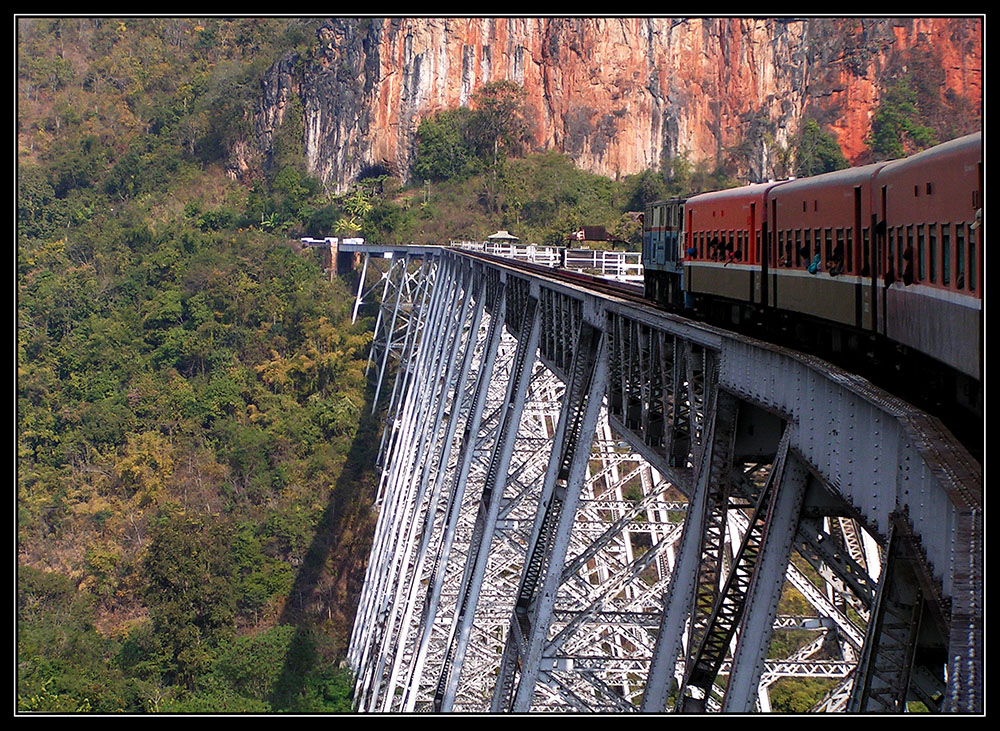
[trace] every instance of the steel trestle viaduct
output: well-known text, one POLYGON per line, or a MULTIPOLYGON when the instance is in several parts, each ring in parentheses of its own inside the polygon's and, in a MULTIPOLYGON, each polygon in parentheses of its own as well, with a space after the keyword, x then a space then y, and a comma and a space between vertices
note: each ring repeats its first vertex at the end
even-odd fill
POLYGON ((689 321, 629 299, 449 248, 354 246, 365 257, 358 299, 381 263, 372 291, 381 298, 371 362, 381 387, 393 363, 397 365, 380 452, 379 516, 348 657, 356 674, 355 705, 361 712, 746 712, 770 710, 768 689, 782 677, 826 677, 829 691, 813 710, 899 713, 916 701, 932 711, 983 712, 983 528, 981 467, 934 418, 817 359, 689 321))

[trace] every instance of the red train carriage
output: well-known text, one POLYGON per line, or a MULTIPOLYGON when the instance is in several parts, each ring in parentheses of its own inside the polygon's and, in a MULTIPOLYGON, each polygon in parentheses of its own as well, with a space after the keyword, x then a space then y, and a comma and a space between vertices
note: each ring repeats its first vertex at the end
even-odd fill
MULTIPOLYGON (((982 418, 984 243, 982 220, 982 133, 942 144, 904 159, 833 172, 800 180, 761 184, 691 196, 684 203, 683 304, 717 325, 750 325, 746 331, 832 360, 874 379, 889 379, 897 392, 932 409, 954 430, 967 430, 968 444, 977 443, 976 421, 982 418)), ((646 247, 647 292, 656 292, 657 263, 646 247)))
MULTIPOLYGON (((740 188, 700 194, 687 199, 685 206, 686 229, 685 276, 686 290, 702 308, 722 297, 730 303, 742 301, 757 304, 763 303, 762 284, 762 271, 766 271, 766 254, 761 243, 766 240, 767 193, 779 183, 762 183, 740 188)), ((733 306, 730 319, 738 322, 744 309, 733 306)))
POLYGON ((853 328, 870 331, 874 328, 876 273, 872 265, 872 212, 871 194, 872 178, 885 164, 880 163, 791 181, 774 188, 769 194, 769 208, 771 215, 770 249, 772 265, 768 274, 768 304, 781 311, 819 318, 853 328))
POLYGON ((879 331, 892 341, 932 357, 979 381, 982 375, 983 255, 982 216, 982 133, 978 133, 951 141, 882 167, 874 178, 873 203, 879 224, 879 254, 885 276, 880 284, 880 304, 879 331))

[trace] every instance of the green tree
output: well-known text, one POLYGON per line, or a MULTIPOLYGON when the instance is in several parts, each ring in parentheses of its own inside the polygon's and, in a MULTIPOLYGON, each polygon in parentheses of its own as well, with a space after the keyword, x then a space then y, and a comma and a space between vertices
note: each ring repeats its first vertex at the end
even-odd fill
POLYGON ((923 123, 921 109, 922 101, 908 76, 903 76, 895 81, 883 91, 879 106, 872 119, 872 126, 868 141, 869 149, 876 159, 881 160, 899 158, 937 144, 937 135, 931 127, 923 123))
POLYGON ((459 107, 425 117, 418 126, 413 166, 413 171, 417 179, 438 182, 449 180, 462 180, 476 174, 481 168, 470 133, 474 113, 466 107, 459 107))
POLYGON ((232 557, 230 551, 219 548, 231 545, 229 529, 226 525, 167 509, 153 522, 149 549, 144 565, 146 584, 144 595, 152 622, 153 632, 167 659, 166 679, 191 687, 196 677, 207 670, 216 643, 231 630, 236 608, 236 596, 232 584, 232 557))
POLYGON ((475 113, 470 122, 469 130, 479 156, 484 162, 486 172, 483 195, 488 212, 498 211, 498 194, 503 161, 508 155, 520 155, 527 141, 529 131, 525 104, 526 94, 523 88, 513 82, 497 81, 485 85, 472 97, 475 113))
POLYGON ((834 136, 828 132, 824 131, 815 120, 806 120, 801 130, 794 140, 795 174, 800 177, 807 177, 846 168, 849 164, 834 136))
POLYGON ((79 592, 71 579, 55 572, 45 572, 29 567, 20 567, 18 572, 17 625, 18 672, 17 681, 17 710, 48 712, 112 712, 136 709, 120 673, 109 666, 117 651, 115 642, 101 636, 94 628, 94 604, 86 594, 79 592))
POLYGON ((627 176, 625 180, 625 188, 627 199, 626 210, 635 211, 643 211, 646 205, 655 201, 668 197, 668 189, 663 176, 651 170, 647 169, 635 175, 627 176))
POLYGON ((470 124, 470 128, 481 155, 489 160, 494 166, 505 155, 520 155, 528 138, 527 110, 525 105, 526 93, 522 87, 511 81, 498 81, 489 83, 480 88, 473 96, 473 106, 475 114, 470 124))

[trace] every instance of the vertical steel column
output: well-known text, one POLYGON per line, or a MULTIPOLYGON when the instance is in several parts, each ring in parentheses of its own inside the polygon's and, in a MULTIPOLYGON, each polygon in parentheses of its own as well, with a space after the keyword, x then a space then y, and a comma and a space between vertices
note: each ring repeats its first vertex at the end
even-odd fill
POLYGON ((354 306, 352 312, 352 324, 356 323, 358 312, 363 300, 363 291, 370 257, 370 253, 366 252, 364 256, 362 270, 359 278, 359 282, 354 306))
POLYGON ((742 622, 722 708, 723 712, 751 712, 759 695, 760 683, 793 543, 798 527, 800 513, 808 476, 805 469, 789 450, 791 426, 786 425, 771 472, 767 478, 773 485, 772 509, 767 519, 760 556, 754 571, 752 582, 745 598, 746 612, 742 622))
MULTIPOLYGON (((403 397, 413 375, 413 368, 421 339, 425 329, 424 320, 427 316, 425 309, 428 305, 428 298, 433 296, 438 264, 426 258, 421 268, 422 274, 417 288, 418 294, 410 304, 410 315, 400 354, 396 377, 393 380, 393 387, 386 413, 387 426, 383 430, 377 461, 378 466, 385 466, 385 456, 388 452, 391 441, 396 438, 403 397)), ((380 392, 386 373, 380 371, 376 392, 380 392)), ((373 397, 373 414, 378 404, 377 398, 373 397)))
MULTIPOLYGON (((406 365, 407 361, 414 361, 409 366, 415 365, 419 333, 424 329, 418 318, 426 316, 425 300, 418 306, 414 305, 407 327, 399 372, 394 385, 393 400, 387 413, 388 424, 384 427, 377 461, 384 466, 387 453, 391 453, 391 445, 400 438, 397 393, 405 390, 403 384, 412 376, 414 369, 406 365)), ((372 618, 366 613, 376 587, 371 581, 373 575, 379 568, 379 562, 375 560, 378 543, 373 541, 373 548, 366 569, 366 575, 356 615, 361 621, 355 621, 349 646, 349 660, 360 676, 361 656, 365 650, 360 638, 362 633, 370 632, 373 624, 372 618)), ((421 278, 422 299, 426 300, 427 293, 432 290, 433 277, 427 276, 421 278)), ((382 498, 382 493, 388 470, 383 469, 380 476, 379 487, 375 497, 375 504, 380 505, 382 498)), ((384 293, 388 291, 390 269, 383 276, 385 287, 379 311, 380 318, 387 305, 384 293)), ((376 539, 384 521, 388 520, 383 509, 376 530, 376 539)), ((377 345, 373 340, 372 349, 373 354, 377 345)), ((370 353, 369 365, 372 357, 370 353)))
POLYGON ((735 427, 735 402, 716 409, 718 390, 713 386, 707 395, 707 417, 704 439, 682 537, 669 588, 641 706, 643 712, 659 713, 666 710, 678 658, 683 646, 685 625, 692 608, 701 561, 706 522, 712 500, 714 465, 719 461, 716 452, 730 453, 735 427), (719 418, 720 410, 725 413, 719 418))
POLYGON ((924 596, 911 563, 913 558, 903 534, 899 516, 892 521, 885 562, 885 570, 879 585, 861 660, 856 673, 854 686, 849 703, 849 712, 900 713, 905 711, 910 688, 911 675, 924 604, 924 596))
MULTIPOLYGON (((463 406, 465 394, 462 384, 468 379, 477 345, 481 320, 483 315, 482 298, 482 286, 477 297, 478 305, 473 311, 463 354, 456 376, 452 376, 453 365, 458 362, 458 347, 454 349, 448 365, 450 387, 453 391, 447 428, 444 434, 431 494, 420 531, 416 562, 408 588, 402 627, 409 628, 416 608, 418 594, 424 572, 424 568, 434 536, 440 541, 444 526, 436 528, 436 520, 439 513, 439 504, 448 472, 454 436, 463 412, 469 410, 469 406, 463 406)), ((386 650, 395 654, 390 684, 385 697, 390 700, 395 698, 399 667, 409 649, 410 663, 405 674, 409 677, 420 637, 420 626, 411 631, 396 644, 395 648, 386 650)), ((460 325, 465 324, 471 303, 473 290, 470 270, 466 287, 466 302, 459 320, 460 325)), ((407 693, 408 687, 404 681, 402 690, 407 693)), ((439 408, 445 408, 443 399, 439 408)))
POLYGON ((717 668, 711 665, 723 647, 715 646, 705 655, 706 643, 723 641, 713 634, 714 622, 729 587, 724 582, 724 567, 729 503, 732 484, 731 476, 733 464, 738 403, 734 397, 725 392, 718 392, 716 397, 715 422, 715 440, 712 447, 706 511, 702 517, 702 535, 698 574, 692 604, 685 676, 677 704, 685 710, 704 710, 704 704, 717 668), (684 694, 687 689, 691 689, 691 695, 684 694))
POLYGON ((454 293, 451 273, 447 272, 435 288, 429 312, 431 319, 430 337, 422 339, 416 353, 416 361, 412 376, 414 387, 409 389, 400 422, 401 427, 395 443, 388 479, 384 481, 385 495, 376 530, 370 562, 376 569, 366 575, 365 587, 371 587, 368 596, 362 597, 363 605, 359 614, 365 617, 358 640, 362 649, 358 663, 359 703, 368 703, 376 669, 366 661, 374 646, 373 634, 385 630, 387 577, 395 571, 398 552, 394 551, 395 539, 408 518, 405 507, 413 496, 412 470, 416 446, 430 420, 423 418, 429 406, 430 387, 436 376, 437 361, 445 339, 446 329, 440 325, 449 313, 449 305, 454 293))
POLYGON ((506 402, 480 501, 474 533, 459 595, 459 602, 449 635, 448 648, 435 695, 435 711, 450 711, 454 701, 478 598, 494 533, 500 498, 506 478, 529 379, 538 347, 539 331, 538 300, 529 296, 520 319, 518 346, 508 387, 506 402))
MULTIPOLYGON (((400 280, 396 288, 389 325, 386 331, 386 340, 377 378, 376 390, 372 400, 374 414, 385 378, 395 330, 395 325, 400 309, 400 304, 405 298, 404 291, 408 290, 410 257, 406 255, 401 264, 397 264, 395 258, 387 278, 387 285, 390 280, 392 269, 398 269, 400 280)), ((436 265, 429 256, 422 260, 417 289, 421 296, 421 307, 426 299, 427 292, 433 283, 433 277, 429 276, 430 272, 436 265)), ((409 319, 407 325, 407 338, 412 337, 416 340, 417 332, 411 326, 422 324, 421 313, 415 299, 410 303, 409 319)), ((371 354, 374 355, 377 341, 373 339, 371 354)), ((376 324, 376 339, 378 335, 378 324, 376 324)))
MULTIPOLYGON (((384 454, 398 454, 400 440, 405 440, 410 436, 406 429, 411 428, 415 422, 414 405, 420 403, 422 393, 414 384, 421 378, 427 381, 432 377, 430 371, 425 370, 431 351, 433 338, 440 335, 440 323, 445 316, 445 309, 439 305, 448 288, 449 270, 444 270, 435 285, 423 288, 423 298, 419 311, 410 317, 400 363, 401 367, 394 381, 392 397, 386 417, 391 418, 393 428, 385 445, 384 454), (431 334, 425 339, 425 333, 431 334)), ((399 473, 400 465, 397 461, 382 469, 376 504, 381 502, 387 480, 399 473)))
POLYGON ((607 362, 602 353, 603 332, 582 320, 555 440, 557 448, 553 450, 537 515, 528 560, 523 570, 518 598, 513 614, 493 702, 493 711, 510 710, 526 712, 530 706, 555 601, 556 592, 565 561, 570 529, 574 519, 603 395, 606 388, 607 362), (515 697, 511 700, 516 665, 520 665, 520 680, 515 697))
MULTIPOLYGON (((479 432, 490 381, 492 377, 502 334, 506 299, 504 286, 501 282, 495 293, 495 299, 491 308, 492 314, 486 338, 480 358, 480 365, 471 402, 471 409, 464 427, 457 464, 451 476, 443 533, 428 587, 418 630, 418 647, 411 664, 404 688, 404 711, 413 712, 417 699, 418 681, 421 676, 437 615, 461 507, 472 462, 475 443, 479 432)), ((480 312, 485 306, 485 302, 481 302, 480 312)))
MULTIPOLYGON (((380 677, 386 658, 394 657, 380 709, 386 712, 394 698, 395 680, 402 654, 407 648, 406 636, 415 588, 419 580, 430 532, 427 522, 432 521, 436 512, 439 481, 433 480, 434 489, 428 494, 432 468, 441 471, 446 466, 450 447, 449 432, 454 434, 451 418, 444 439, 440 439, 445 406, 455 385, 455 370, 458 365, 462 334, 471 304, 470 271, 454 275, 454 295, 444 306, 447 316, 433 370, 436 375, 430 389, 426 410, 420 417, 425 426, 416 448, 409 479, 413 496, 407 507, 405 518, 409 525, 397 535, 396 572, 390 578, 390 586, 395 585, 395 592, 388 602, 389 622, 382 637, 376 676, 380 677), (416 530, 422 525, 425 529, 419 543, 416 530), (459 299, 463 300, 456 311, 459 299), (396 632, 397 619, 400 629, 396 632)), ((457 420, 454 405, 452 416, 457 420)))

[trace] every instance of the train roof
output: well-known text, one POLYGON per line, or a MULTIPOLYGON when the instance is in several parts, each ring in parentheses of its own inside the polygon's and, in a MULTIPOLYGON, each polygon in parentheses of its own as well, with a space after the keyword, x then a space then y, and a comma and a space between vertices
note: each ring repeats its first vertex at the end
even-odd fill
POLYGON ((721 200, 729 198, 734 198, 763 195, 769 190, 775 186, 784 184, 780 181, 771 181, 771 182, 751 184, 739 187, 703 193, 701 193, 688 197, 687 204, 721 200))
POLYGON ((796 194, 814 187, 824 187, 832 185, 847 185, 852 186, 867 182, 887 163, 879 162, 857 167, 847 168, 804 178, 790 180, 782 184, 780 190, 776 191, 776 195, 780 196, 786 194, 796 194))
POLYGON ((982 132, 972 134, 957 138, 935 146, 901 159, 886 163, 881 175, 890 174, 904 171, 912 165, 920 165, 936 161, 942 161, 965 154, 974 154, 978 152, 979 157, 982 158, 982 132))

